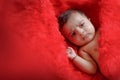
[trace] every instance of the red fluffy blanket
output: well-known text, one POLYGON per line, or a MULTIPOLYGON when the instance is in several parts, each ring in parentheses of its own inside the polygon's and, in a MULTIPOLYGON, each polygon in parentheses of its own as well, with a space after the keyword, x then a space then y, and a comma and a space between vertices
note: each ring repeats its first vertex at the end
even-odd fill
POLYGON ((104 77, 107 79, 116 80, 120 80, 120 46, 120 36, 119 38, 120 32, 120 9, 119 11, 120 5, 120 1, 118 0, 0 0, 0 79, 6 78, 11 79, 31 79, 36 80, 34 79, 47 80, 102 80, 106 79, 104 77), (67 42, 66 44, 65 40, 61 34, 58 29, 58 24, 57 19, 58 15, 59 15, 67 9, 79 9, 84 12, 89 17, 96 28, 100 28, 99 50, 100 54, 99 60, 100 64, 100 69, 101 73, 99 72, 94 75, 89 75, 85 73, 84 73, 76 68, 67 57, 66 53, 67 42))

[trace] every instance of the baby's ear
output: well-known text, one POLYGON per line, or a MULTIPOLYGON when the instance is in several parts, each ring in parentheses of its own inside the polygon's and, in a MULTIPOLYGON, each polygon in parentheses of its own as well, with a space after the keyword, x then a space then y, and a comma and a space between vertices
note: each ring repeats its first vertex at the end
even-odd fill
POLYGON ((89 21, 92 21, 90 20, 92 19, 88 18, 89 21))

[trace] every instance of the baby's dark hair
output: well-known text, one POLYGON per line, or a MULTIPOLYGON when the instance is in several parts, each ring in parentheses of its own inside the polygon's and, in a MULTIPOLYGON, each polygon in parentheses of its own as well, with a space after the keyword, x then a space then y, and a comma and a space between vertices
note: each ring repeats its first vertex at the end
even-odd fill
POLYGON ((86 15, 82 12, 79 10, 68 10, 63 13, 58 17, 59 28, 60 32, 62 28, 69 18, 69 16, 73 13, 77 12, 86 17, 86 15))

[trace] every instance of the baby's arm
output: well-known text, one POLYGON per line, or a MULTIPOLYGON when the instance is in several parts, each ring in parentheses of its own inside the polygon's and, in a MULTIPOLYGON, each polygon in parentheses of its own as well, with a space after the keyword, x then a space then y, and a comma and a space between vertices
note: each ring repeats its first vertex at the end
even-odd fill
POLYGON ((73 49, 74 48, 68 47, 67 52, 69 58, 72 59, 74 64, 81 70, 89 74, 95 74, 97 70, 97 68, 96 64, 93 60, 87 53, 82 50, 79 51, 82 57, 78 56, 73 49))

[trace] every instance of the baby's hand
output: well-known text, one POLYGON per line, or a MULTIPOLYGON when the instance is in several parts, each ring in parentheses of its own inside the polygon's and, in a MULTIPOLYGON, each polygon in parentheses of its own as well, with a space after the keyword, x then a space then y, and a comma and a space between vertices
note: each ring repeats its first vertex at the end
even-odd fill
POLYGON ((66 51, 68 56, 72 61, 77 55, 72 47, 68 47, 66 51))

